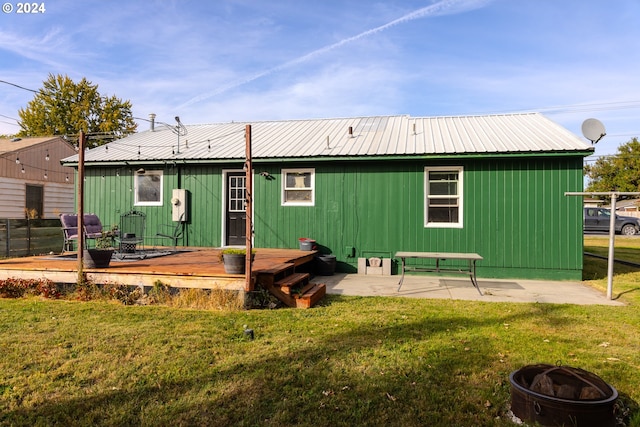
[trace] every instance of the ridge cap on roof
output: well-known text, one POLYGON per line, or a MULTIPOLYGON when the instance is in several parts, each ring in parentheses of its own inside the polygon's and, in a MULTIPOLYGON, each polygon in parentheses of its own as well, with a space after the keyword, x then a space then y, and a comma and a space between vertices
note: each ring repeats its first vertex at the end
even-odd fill
POLYGON ((422 116, 410 117, 408 118, 423 119, 435 119, 458 118, 470 118, 493 117, 498 117, 519 116, 536 115, 544 117, 540 112, 531 111, 529 112, 523 112, 501 113, 475 114, 446 115, 434 116, 422 116))
MULTIPOLYGON (((364 115, 351 116, 331 117, 317 117, 307 118, 285 119, 248 120, 221 122, 212 122, 183 124, 188 127, 211 126, 238 124, 258 124, 281 123, 289 123, 311 121, 349 120, 354 120, 380 118, 396 118, 419 119, 435 119, 458 118, 500 117, 515 116, 540 115, 544 117, 540 112, 531 111, 527 112, 498 113, 480 114, 439 115, 427 116, 411 116, 410 114, 364 115)), ((151 131, 148 129, 142 132, 151 131)))
POLYGON ((370 118, 409 117, 411 116, 405 114, 405 115, 400 114, 398 115, 374 115, 335 117, 321 117, 309 118, 287 119, 252 120, 235 121, 225 122, 199 123, 189 125, 185 124, 185 126, 204 126, 238 124, 253 124, 276 123, 298 122, 311 121, 345 120, 363 119, 370 118))

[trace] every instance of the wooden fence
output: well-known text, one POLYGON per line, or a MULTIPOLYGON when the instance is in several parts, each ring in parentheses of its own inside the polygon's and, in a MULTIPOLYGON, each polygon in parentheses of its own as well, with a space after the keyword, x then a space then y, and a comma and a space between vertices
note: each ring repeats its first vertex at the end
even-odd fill
POLYGON ((63 246, 63 237, 59 219, 0 219, 0 257, 15 257, 47 254, 51 252, 60 253, 63 246))

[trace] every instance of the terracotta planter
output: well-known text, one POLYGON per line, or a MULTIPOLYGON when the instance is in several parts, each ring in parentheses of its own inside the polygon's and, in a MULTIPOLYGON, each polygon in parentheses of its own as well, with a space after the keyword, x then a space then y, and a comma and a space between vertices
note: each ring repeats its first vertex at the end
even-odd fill
POLYGON ((85 268, 108 268, 114 251, 113 249, 85 249, 83 253, 83 264, 85 268))

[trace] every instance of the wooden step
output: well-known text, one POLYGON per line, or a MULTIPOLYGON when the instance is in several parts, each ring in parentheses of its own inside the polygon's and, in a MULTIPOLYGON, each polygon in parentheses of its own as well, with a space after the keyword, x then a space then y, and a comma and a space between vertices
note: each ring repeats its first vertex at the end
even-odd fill
POLYGON ((289 307, 296 307, 296 301, 294 297, 286 294, 282 292, 281 288, 271 285, 263 285, 269 292, 275 296, 286 305, 289 307))
POLYGON ((275 282, 275 286, 280 288, 282 292, 288 295, 293 295, 291 294, 296 291, 292 288, 308 284, 310 276, 308 273, 294 273, 275 282))
POLYGON ((284 263, 280 264, 277 264, 272 267, 268 269, 262 269, 255 272, 256 277, 258 282, 264 285, 269 286, 274 286, 277 281, 282 279, 294 273, 295 264, 291 263, 284 263))
POLYGON ((260 274, 270 274, 275 275, 282 272, 292 268, 294 267, 294 263, 279 263, 281 264, 276 264, 271 267, 268 269, 261 269, 257 272, 260 274))
POLYGON ((310 308, 323 298, 326 293, 326 284, 315 284, 312 288, 306 292, 301 296, 295 300, 297 308, 310 308))
POLYGON ((299 298, 302 296, 314 287, 316 285, 313 283, 307 283, 304 287, 300 289, 297 289, 296 288, 294 297, 299 298))

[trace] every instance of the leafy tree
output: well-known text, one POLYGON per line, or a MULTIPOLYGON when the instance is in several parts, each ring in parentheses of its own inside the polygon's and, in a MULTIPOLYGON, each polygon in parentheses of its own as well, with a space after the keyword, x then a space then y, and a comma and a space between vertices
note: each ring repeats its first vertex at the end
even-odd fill
POLYGON ((49 74, 48 79, 43 82, 43 86, 29 103, 25 109, 20 109, 19 113, 21 130, 17 136, 24 136, 77 135, 81 130, 97 141, 97 146, 135 132, 137 125, 133 119, 130 101, 123 101, 114 96, 108 97, 99 95, 98 87, 84 78, 78 83, 74 82, 67 76, 49 74))
POLYGON ((584 173, 590 180, 588 185, 586 191, 602 192, 616 191, 625 192, 636 192, 640 191, 640 143, 637 138, 633 138, 632 140, 618 147, 618 153, 614 156, 600 158, 592 165, 586 165, 584 169, 584 173))

